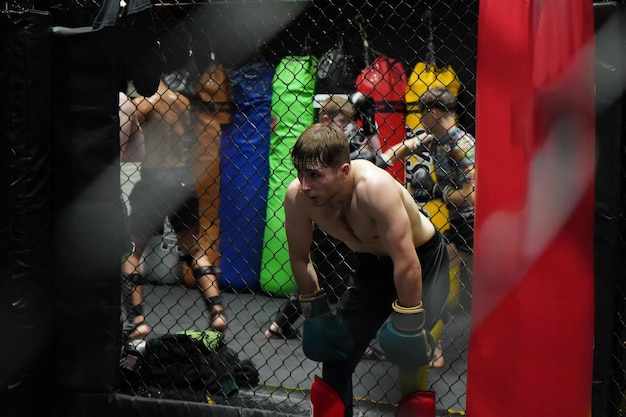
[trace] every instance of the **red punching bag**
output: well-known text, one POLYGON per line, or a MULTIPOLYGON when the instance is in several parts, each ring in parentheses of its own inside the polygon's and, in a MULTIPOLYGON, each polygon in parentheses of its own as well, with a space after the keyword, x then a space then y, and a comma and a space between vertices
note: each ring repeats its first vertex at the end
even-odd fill
MULTIPOLYGON (((371 48, 361 24, 358 25, 363 39, 367 67, 363 69, 357 77, 356 84, 356 90, 368 96, 374 101, 376 109, 375 117, 382 152, 404 140, 405 134, 405 97, 407 85, 407 76, 405 67, 402 62, 379 53, 371 48), (377 56, 370 61, 375 54, 377 56)), ((397 180, 404 184, 404 161, 398 161, 388 169, 397 180)))

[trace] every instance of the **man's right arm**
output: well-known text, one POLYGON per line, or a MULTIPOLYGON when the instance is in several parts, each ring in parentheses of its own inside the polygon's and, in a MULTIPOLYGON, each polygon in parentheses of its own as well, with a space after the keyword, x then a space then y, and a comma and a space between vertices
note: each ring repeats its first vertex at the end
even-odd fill
POLYGON ((291 267, 300 293, 305 294, 312 293, 320 289, 316 273, 310 258, 310 249, 313 237, 313 227, 312 222, 305 213, 305 210, 298 206, 297 201, 297 190, 298 192, 297 179, 289 185, 286 193, 284 202, 285 218, 285 226, 291 267))
POLYGON ((353 341, 347 332, 344 322, 340 316, 332 314, 325 291, 320 289, 316 272, 311 261, 309 252, 312 241, 313 232, 312 221, 307 213, 303 203, 298 204, 298 180, 294 180, 288 187, 284 202, 285 218, 285 223, 291 266, 300 294, 299 299, 304 317, 302 346, 305 356, 312 360, 320 362, 333 362, 346 360, 353 347, 353 341))

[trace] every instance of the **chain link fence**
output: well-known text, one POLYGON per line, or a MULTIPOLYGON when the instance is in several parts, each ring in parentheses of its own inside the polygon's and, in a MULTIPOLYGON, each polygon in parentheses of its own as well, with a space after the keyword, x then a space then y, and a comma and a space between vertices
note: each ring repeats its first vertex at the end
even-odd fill
MULTIPOLYGON (((474 134, 477 12, 478 1, 391 1, 369 2, 319 1, 242 1, 156 2, 152 10, 164 65, 161 85, 155 97, 141 97, 130 85, 127 93, 135 107, 132 114, 122 113, 120 120, 140 125, 144 146, 121 163, 121 193, 131 218, 136 207, 130 195, 149 173, 153 181, 166 183, 172 179, 155 177, 153 172, 176 175, 180 167, 191 167, 193 187, 198 200, 199 230, 193 234, 209 261, 223 270, 218 279, 229 327, 218 341, 207 331, 215 317, 195 283, 192 270, 180 259, 181 247, 175 233, 185 229, 177 216, 159 219, 141 257, 143 313, 150 330, 143 341, 132 345, 146 356, 129 354, 123 362, 124 391, 133 395, 193 400, 308 415, 309 407, 306 394, 321 366, 305 358, 301 349, 300 321, 297 306, 289 304, 295 287, 288 260, 281 205, 285 187, 295 175, 289 156, 290 147, 305 128, 317 120, 321 100, 332 94, 347 96, 362 90, 367 80, 364 74, 386 59, 390 69, 378 73, 383 79, 368 91, 377 103, 375 119, 384 147, 403 141, 406 126, 413 130, 420 128, 418 99, 428 86, 445 86, 458 98, 457 121, 462 129, 474 134), (173 370, 165 361, 171 359, 170 339, 185 330, 196 341, 200 340, 215 361, 190 360, 190 369, 175 365, 177 381, 171 382, 173 370), (267 332, 280 311, 293 320, 280 334, 267 332)), ((464 256, 461 265, 450 270, 451 285, 446 324, 440 342, 444 360, 431 367, 430 380, 440 410, 464 412, 472 277, 470 256, 464 256)), ((361 361, 354 376, 355 401, 372 414, 391 406, 401 398, 396 385, 396 368, 382 357, 375 342, 369 355, 361 361)), ((318 230, 311 254, 320 275, 337 300, 351 275, 350 252, 318 230)), ((449 228, 448 207, 441 201, 421 202, 442 232, 449 228)), ((393 172, 410 189, 410 168, 431 161, 425 153, 423 159, 413 156, 393 172)), ((175 194, 163 197, 177 206, 175 194)))

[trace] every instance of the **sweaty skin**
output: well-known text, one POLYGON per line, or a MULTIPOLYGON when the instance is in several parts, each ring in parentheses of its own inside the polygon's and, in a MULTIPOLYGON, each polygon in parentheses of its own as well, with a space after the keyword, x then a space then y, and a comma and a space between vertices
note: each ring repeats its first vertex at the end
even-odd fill
POLYGON ((407 307, 418 305, 422 297, 422 275, 421 266, 415 249, 430 239, 435 233, 435 228, 425 215, 421 213, 408 191, 387 172, 367 161, 355 160, 335 168, 313 163, 298 173, 298 177, 291 182, 286 192, 284 204, 286 219, 285 224, 292 269, 299 289, 304 294, 318 290, 319 286, 315 270, 309 256, 314 223, 330 235, 342 241, 354 251, 391 257, 394 265, 394 281, 398 295, 398 304, 407 307))

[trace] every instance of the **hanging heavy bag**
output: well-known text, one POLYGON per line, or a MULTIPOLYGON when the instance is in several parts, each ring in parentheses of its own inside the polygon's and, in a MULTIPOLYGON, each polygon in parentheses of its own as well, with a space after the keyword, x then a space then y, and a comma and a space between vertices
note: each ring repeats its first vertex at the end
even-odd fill
MULTIPOLYGON (((367 67, 363 69, 357 77, 356 84, 356 90, 371 98, 375 105, 375 120, 382 152, 403 140, 405 135, 405 124, 404 120, 405 110, 404 100, 407 82, 404 64, 400 61, 380 53, 371 47, 363 27, 363 18, 359 15, 356 20, 358 24, 364 47, 364 53, 367 67)), ((390 173, 400 182, 404 182, 404 164, 400 160, 389 168, 390 173)))
MULTIPOLYGON (((454 69, 449 65, 438 66, 435 52, 433 18, 431 11, 427 10, 423 16, 428 28, 427 52, 425 60, 415 64, 409 77, 405 98, 406 104, 406 127, 412 131, 408 134, 407 138, 422 127, 420 120, 421 116, 419 109, 419 99, 429 88, 438 87, 444 87, 457 97, 461 88, 461 84, 454 69)), ((414 186, 413 176, 427 170, 432 180, 436 182, 435 168, 428 153, 422 156, 412 155, 407 159, 406 168, 407 187, 412 194, 419 192, 414 186)), ((440 198, 433 198, 423 204, 423 208, 430 214, 432 222, 443 232, 449 228, 448 215, 448 210, 444 201, 440 198)))
POLYGON ((319 58, 317 69, 317 73, 316 94, 351 94, 354 92, 356 79, 358 72, 355 62, 354 57, 345 53, 343 46, 343 39, 341 36, 338 43, 319 58))
POLYGON ((270 136, 268 193, 262 262, 260 277, 261 288, 272 295, 289 295, 296 287, 290 265, 284 225, 283 200, 287 186, 297 175, 289 156, 291 149, 304 130, 314 122, 314 98, 317 64, 317 58, 310 55, 284 57, 277 66, 272 83, 272 113, 276 121, 273 131, 270 136))
MULTIPOLYGON (((357 79, 357 90, 373 99, 375 106, 375 118, 382 152, 399 143, 404 139, 405 131, 404 116, 405 112, 404 101, 404 95, 406 91, 406 75, 403 63, 387 56, 381 54, 368 67, 361 71, 357 79)), ((404 182, 404 169, 402 160, 390 167, 390 171, 398 181, 404 182)))
POLYGON ((270 140, 272 118, 271 110, 273 66, 260 58, 232 72, 229 77, 232 85, 232 94, 236 107, 233 117, 233 123, 224 125, 220 153, 221 162, 220 227, 221 266, 223 271, 219 282, 222 287, 231 288, 237 291, 257 291, 261 285, 259 281, 265 224, 266 205, 268 190, 270 140))
POLYGON ((425 61, 419 62, 414 66, 409 77, 407 89, 405 97, 406 105, 406 123, 410 128, 415 129, 421 128, 419 108, 419 98, 425 93, 427 89, 435 87, 444 87, 457 97, 461 88, 461 84, 455 71, 450 65, 444 66, 437 66, 434 41, 434 30, 431 11, 427 10, 424 17, 428 27, 427 53, 425 61))

